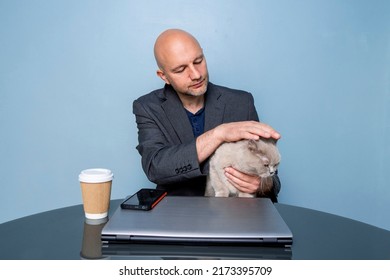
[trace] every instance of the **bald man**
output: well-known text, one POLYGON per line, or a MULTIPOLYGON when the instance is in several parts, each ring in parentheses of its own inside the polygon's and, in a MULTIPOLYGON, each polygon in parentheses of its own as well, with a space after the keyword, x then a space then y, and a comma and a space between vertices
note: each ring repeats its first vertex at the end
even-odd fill
MULTIPOLYGON (((238 141, 244 139, 256 139, 260 137, 280 139, 280 135, 270 126, 259 122, 252 95, 247 92, 214 85, 209 80, 206 60, 199 42, 190 34, 182 30, 170 29, 163 32, 157 39, 154 46, 154 54, 158 68, 157 74, 165 83, 164 88, 156 90, 137 99, 133 104, 133 112, 136 118, 139 144, 137 148, 142 158, 142 167, 149 180, 157 184, 157 188, 166 190, 169 195, 194 195, 203 196, 208 172, 208 159, 222 143, 238 141)), ((253 194, 257 192, 261 182, 261 178, 243 173, 230 167, 225 169, 225 173, 230 183, 240 191, 253 194)), ((277 175, 273 178, 274 186, 269 194, 264 195, 276 203, 280 188, 280 183, 277 175)))

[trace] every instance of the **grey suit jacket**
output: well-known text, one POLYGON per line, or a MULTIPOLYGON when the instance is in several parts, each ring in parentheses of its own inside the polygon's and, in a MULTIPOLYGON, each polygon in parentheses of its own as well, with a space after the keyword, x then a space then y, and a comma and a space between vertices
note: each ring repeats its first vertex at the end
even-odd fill
MULTIPOLYGON (((135 114, 138 131, 138 138, 139 144, 137 148, 142 158, 142 167, 149 180, 157 184, 157 188, 167 190, 170 195, 204 195, 208 165, 208 161, 202 164, 198 164, 195 140, 190 122, 179 98, 171 86, 167 85, 162 89, 156 90, 139 98, 133 102, 133 113, 135 114)), ((250 120, 259 121, 251 93, 219 86, 209 83, 205 101, 205 132, 223 123, 250 120)))

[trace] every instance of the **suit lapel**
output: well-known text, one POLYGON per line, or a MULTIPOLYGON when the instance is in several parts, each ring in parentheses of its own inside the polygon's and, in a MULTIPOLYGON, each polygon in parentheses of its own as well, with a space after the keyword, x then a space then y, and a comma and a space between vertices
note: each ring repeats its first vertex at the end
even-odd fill
POLYGON ((224 118, 225 104, 222 100, 221 95, 222 95, 218 88, 213 85, 214 84, 209 83, 205 105, 206 103, 205 112, 205 131, 207 131, 214 128, 222 123, 224 118))
POLYGON ((188 121, 188 117, 179 98, 174 90, 169 86, 165 86, 164 93, 166 100, 161 106, 164 111, 176 134, 179 139, 180 139, 181 143, 188 143, 194 139, 192 128, 190 122, 188 121))
MULTIPOLYGON (((179 98, 171 86, 166 86, 164 90, 164 97, 167 99, 161 105, 178 138, 180 139, 181 143, 188 143, 194 139, 192 128, 187 115, 179 98)), ((205 118, 205 132, 223 123, 224 115, 225 105, 221 97, 221 92, 211 83, 209 83, 206 95, 205 118)))

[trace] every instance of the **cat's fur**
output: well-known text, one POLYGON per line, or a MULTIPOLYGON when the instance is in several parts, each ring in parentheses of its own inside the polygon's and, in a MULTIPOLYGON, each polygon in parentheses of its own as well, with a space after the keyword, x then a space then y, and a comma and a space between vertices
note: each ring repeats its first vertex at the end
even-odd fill
POLYGON ((259 194, 264 194, 272 188, 273 184, 272 175, 274 175, 280 162, 280 154, 276 145, 276 140, 270 139, 260 138, 260 140, 242 140, 237 142, 225 143, 220 146, 215 152, 210 159, 209 176, 208 174, 205 196, 209 196, 226 197, 230 196, 249 197, 254 197, 255 195, 240 192, 228 181, 224 173, 224 169, 230 166, 244 173, 254 175, 261 177, 261 185, 259 189, 259 194))

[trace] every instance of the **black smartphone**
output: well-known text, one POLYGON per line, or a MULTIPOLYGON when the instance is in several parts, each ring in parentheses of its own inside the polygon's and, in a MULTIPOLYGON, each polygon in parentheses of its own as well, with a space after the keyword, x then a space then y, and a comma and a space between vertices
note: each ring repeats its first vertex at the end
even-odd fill
POLYGON ((167 192, 162 190, 150 189, 143 188, 133 195, 125 200, 125 201, 121 203, 121 208, 123 209, 146 210, 150 210, 154 208, 167 194, 167 192))

